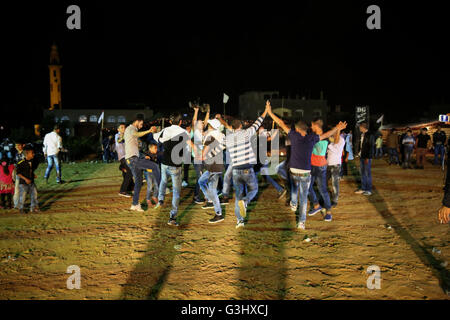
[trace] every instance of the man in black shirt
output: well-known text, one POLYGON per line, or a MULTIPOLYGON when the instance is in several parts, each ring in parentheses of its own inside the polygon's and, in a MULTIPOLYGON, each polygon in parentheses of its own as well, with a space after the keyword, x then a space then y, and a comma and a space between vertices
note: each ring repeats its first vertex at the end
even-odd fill
POLYGON ((424 169, 424 166, 426 155, 428 148, 428 144, 431 139, 429 135, 427 134, 427 130, 426 128, 422 128, 420 133, 417 137, 417 141, 416 158, 416 168, 419 169, 424 169))
POLYGON ((27 194, 30 194, 30 199, 31 203, 30 208, 30 212, 39 212, 37 197, 37 190, 34 181, 36 177, 35 173, 34 173, 38 166, 38 161, 34 159, 35 154, 33 148, 29 146, 24 147, 25 159, 21 160, 17 165, 17 175, 19 178, 19 199, 18 208, 20 211, 20 213, 24 213, 23 207, 27 194))
POLYGON ((438 126, 436 131, 433 135, 433 142, 435 154, 434 163, 434 165, 438 165, 441 164, 444 158, 445 151, 446 135, 444 131, 443 132, 439 126, 438 126))
POLYGON ((359 153, 360 161, 361 187, 361 188, 354 192, 357 194, 361 194, 369 196, 372 195, 372 186, 371 165, 374 153, 374 135, 369 131, 367 122, 363 122, 359 124, 361 134, 360 143, 360 149, 359 153))
POLYGON ((170 213, 170 217, 168 224, 172 226, 180 226, 176 220, 180 198, 182 179, 181 175, 182 167, 182 162, 186 163, 190 161, 190 154, 185 153, 186 147, 186 143, 190 145, 193 150, 198 151, 191 140, 189 135, 186 130, 181 128, 182 116, 179 114, 173 114, 170 118, 171 126, 165 128, 161 131, 153 135, 154 139, 158 142, 163 144, 164 151, 161 166, 161 181, 159 187, 159 193, 158 198, 160 207, 163 204, 165 196, 165 192, 167 185, 169 176, 171 177, 173 190, 172 205, 172 209, 170 213))
POLYGON ((449 158, 450 154, 449 152, 447 155, 447 172, 444 190, 444 197, 442 202, 442 206, 439 211, 438 214, 438 218, 440 223, 444 224, 445 223, 446 224, 450 222, 450 156, 449 158))

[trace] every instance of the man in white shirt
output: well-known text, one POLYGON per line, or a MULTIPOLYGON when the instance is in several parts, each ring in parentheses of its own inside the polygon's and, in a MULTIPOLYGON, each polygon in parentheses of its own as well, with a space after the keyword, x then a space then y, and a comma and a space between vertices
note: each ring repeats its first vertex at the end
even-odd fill
POLYGON ((338 130, 335 135, 329 138, 330 142, 328 145, 327 154, 327 159, 328 169, 330 174, 332 186, 332 196, 331 203, 332 207, 336 207, 338 202, 339 194, 339 190, 340 176, 342 160, 342 155, 345 144, 346 143, 344 137, 340 134, 340 130, 338 130))
POLYGON ((55 125, 54 130, 51 132, 45 135, 43 145, 43 153, 47 160, 48 164, 44 177, 47 183, 52 169, 55 164, 57 176, 56 179, 57 183, 62 183, 61 176, 61 170, 59 160, 59 153, 62 148, 62 139, 60 135, 60 129, 59 125, 55 125))

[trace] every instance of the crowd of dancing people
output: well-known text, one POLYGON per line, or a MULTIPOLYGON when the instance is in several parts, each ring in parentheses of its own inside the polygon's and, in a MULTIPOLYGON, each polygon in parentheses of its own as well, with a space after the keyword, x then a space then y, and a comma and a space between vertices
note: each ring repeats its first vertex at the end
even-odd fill
MULTIPOLYGON (((143 126, 143 119, 137 119, 127 127, 123 124, 119 125, 115 140, 118 157, 123 175, 123 180, 119 195, 132 198, 131 211, 145 211, 141 206, 139 197, 144 175, 147 183, 146 200, 150 208, 159 209, 164 205, 169 179, 172 183, 172 201, 168 225, 179 226, 177 219, 182 187, 188 185, 189 166, 193 165, 196 176, 193 201, 208 210, 214 210, 214 217, 209 220, 211 224, 225 220, 221 207, 229 204, 231 196, 231 188, 235 190, 234 212, 236 217, 236 228, 245 227, 247 209, 250 202, 256 199, 258 192, 258 174, 276 189, 279 199, 286 197, 292 211, 299 211, 298 228, 304 229, 307 215, 312 216, 321 212, 325 221, 332 221, 332 208, 337 206, 339 195, 339 181, 344 170, 341 170, 342 159, 347 160, 349 156, 353 157, 352 150, 344 149, 348 137, 343 134, 348 124, 340 122, 333 128, 324 133, 322 119, 316 119, 309 124, 301 120, 289 125, 273 114, 269 100, 262 115, 246 128, 241 120, 235 119, 228 123, 219 113, 210 119, 209 108, 203 120, 198 119, 199 108, 195 107, 192 123, 182 126, 182 114, 173 114, 170 118, 170 125, 162 129, 153 126, 145 131, 139 131, 143 126), (288 161, 278 162, 279 150, 267 146, 284 133, 285 137, 288 161), (281 130, 262 127, 266 117, 270 117, 281 130), (280 186, 270 175, 277 174, 285 181, 284 186, 280 186), (331 198, 327 186, 328 176, 331 177, 332 191, 331 198), (313 204, 307 212, 308 197, 313 204), (321 200, 313 188, 317 185, 321 200), (144 140, 146 144, 145 151, 140 146, 144 140), (276 165, 272 164, 275 159, 276 165)), ((364 139, 368 127, 367 123, 361 123, 360 128, 362 133, 361 156, 366 168, 373 153, 373 140, 368 136, 364 139)), ((371 183, 370 170, 364 169, 362 188, 356 192, 367 195, 371 195, 371 183)))
MULTIPOLYGON (((381 137, 370 131, 367 121, 358 124, 358 141, 354 144, 352 132, 347 129, 347 122, 339 122, 332 128, 325 129, 323 120, 319 117, 308 123, 302 120, 287 124, 273 112, 268 100, 264 112, 253 122, 231 119, 227 121, 220 113, 211 118, 209 105, 203 109, 205 116, 203 120, 199 118, 200 107, 193 105, 194 113, 193 118, 188 120, 179 113, 174 113, 166 121, 166 127, 156 120, 148 130, 142 130, 145 119, 137 118, 128 126, 124 123, 119 124, 115 133, 110 132, 103 141, 103 161, 108 162, 111 158, 120 162, 119 168, 123 178, 118 195, 132 199, 130 210, 142 212, 140 197, 142 185, 147 183, 146 200, 148 209, 157 210, 164 206, 166 196, 172 192, 171 208, 168 224, 177 227, 181 190, 190 185, 189 173, 191 164, 195 175, 192 201, 206 210, 212 210, 213 216, 208 223, 218 223, 224 220, 222 207, 231 204, 232 188, 235 192, 234 209, 237 228, 245 227, 249 203, 257 200, 259 175, 275 189, 279 200, 285 199, 285 204, 294 212, 298 213, 297 229, 305 230, 307 216, 321 214, 323 221, 330 222, 333 218, 332 210, 338 205, 340 181, 349 173, 348 164, 358 156, 360 160, 361 187, 354 193, 366 196, 372 196, 371 160, 382 157, 385 152, 389 155, 389 164, 400 164, 405 168, 411 168, 411 150, 416 149, 416 168, 423 169, 426 152, 433 142, 435 151, 435 164, 444 155, 443 148, 446 143, 445 133, 439 128, 431 139, 424 128, 416 137, 408 127, 400 137, 393 129, 388 136, 384 146, 381 137), (280 142, 286 150, 286 159, 280 162, 280 142), (281 179, 273 179, 276 174, 281 179)), ((30 212, 39 212, 35 171, 39 164, 35 156, 35 149, 32 145, 16 142, 14 159, 2 158, 0 172, 1 207, 5 209, 15 208, 24 213, 24 204, 28 194, 30 198, 30 212)), ((52 169, 56 168, 56 183, 63 183, 58 153, 63 149, 59 126, 55 125, 54 130, 45 136, 43 144, 43 153, 47 161, 44 179, 48 182, 52 169)), ((448 222, 450 210, 450 179, 447 179, 444 205, 439 212, 440 222, 448 222)))

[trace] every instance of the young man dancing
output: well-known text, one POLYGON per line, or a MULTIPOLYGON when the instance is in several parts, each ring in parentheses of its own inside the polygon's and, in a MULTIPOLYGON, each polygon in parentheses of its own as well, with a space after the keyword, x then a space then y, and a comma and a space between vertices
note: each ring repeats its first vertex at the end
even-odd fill
MULTIPOLYGON (((340 176, 342 160, 342 155, 345 144, 346 143, 344 137, 340 133, 339 129, 334 136, 329 138, 330 142, 328 145, 327 156, 328 169, 330 174, 332 187, 332 193, 331 206, 333 207, 337 206, 338 201, 339 197, 339 192, 340 176)), ((327 221, 331 221, 331 214, 328 218, 330 219, 324 219, 327 221)))
POLYGON ((216 147, 212 152, 212 157, 222 152, 226 147, 230 154, 233 182, 235 189, 236 196, 235 203, 235 213, 237 220, 236 228, 244 227, 244 219, 246 216, 247 205, 256 195, 258 191, 258 184, 253 167, 256 163, 256 158, 251 145, 251 138, 257 131, 263 122, 265 117, 270 109, 270 104, 267 100, 265 111, 249 128, 244 130, 241 120, 233 120, 232 124, 233 132, 227 132, 225 142, 216 147), (247 193, 244 198, 244 188, 247 188, 247 193))
MULTIPOLYGON (((300 217, 296 228, 304 230, 305 228, 307 205, 307 197, 311 182, 311 158, 314 146, 318 142, 327 138, 333 135, 339 130, 345 129, 347 125, 346 122, 340 122, 336 127, 329 131, 320 135, 316 134, 314 131, 308 133, 308 126, 304 121, 300 120, 295 123, 295 130, 292 130, 279 118, 269 109, 269 114, 279 127, 287 133, 291 143, 291 152, 289 164, 293 183, 291 194, 291 207, 297 209, 298 204, 300 208, 300 217), (299 195, 300 193, 300 202, 298 199, 299 195)), ((312 123, 313 130, 316 124, 312 123)))
POLYGON ((159 193, 158 198, 159 202, 159 206, 162 206, 165 198, 165 193, 169 176, 171 177, 173 190, 172 205, 168 225, 178 227, 179 223, 176 221, 180 198, 182 179, 182 163, 185 158, 191 155, 182 153, 186 151, 186 143, 197 153, 197 148, 192 142, 188 133, 185 129, 181 128, 182 118, 181 114, 175 113, 170 116, 170 120, 171 126, 165 128, 159 132, 153 134, 154 139, 158 142, 163 144, 163 149, 164 151, 161 166, 161 181, 159 187, 159 193))
POLYGON ((208 130, 204 140, 203 157, 205 170, 198 181, 199 186, 204 194, 207 201, 203 209, 214 208, 215 212, 214 218, 210 219, 208 223, 216 223, 224 220, 222 213, 221 204, 217 192, 217 187, 219 178, 222 174, 224 169, 223 160, 223 153, 220 153, 213 157, 209 151, 212 150, 216 147, 224 142, 225 137, 219 130, 221 124, 219 120, 215 119, 208 121, 208 130))
MULTIPOLYGON (((311 182, 308 196, 313 206, 308 213, 310 217, 325 209, 327 213, 324 218, 325 221, 331 221, 332 217, 331 212, 331 202, 327 186, 327 162, 326 155, 328 144, 328 140, 321 140, 315 144, 313 150, 311 158, 311 182), (323 200, 325 208, 322 208, 320 204, 314 189, 314 182, 316 182, 320 194, 323 200)), ((320 119, 317 119, 312 122, 312 131, 318 135, 323 133, 322 127, 324 122, 320 119)), ((295 211, 296 207, 292 209, 295 211)))
POLYGON ((160 171, 158 165, 150 161, 139 158, 139 143, 137 139, 157 130, 154 126, 149 130, 141 132, 138 131, 143 127, 143 119, 137 117, 130 126, 127 127, 124 133, 125 147, 125 155, 126 163, 131 170, 134 180, 134 190, 132 204, 130 210, 141 212, 145 211, 141 207, 139 200, 140 191, 142 186, 143 174, 143 170, 151 169, 158 183, 160 180, 160 171))

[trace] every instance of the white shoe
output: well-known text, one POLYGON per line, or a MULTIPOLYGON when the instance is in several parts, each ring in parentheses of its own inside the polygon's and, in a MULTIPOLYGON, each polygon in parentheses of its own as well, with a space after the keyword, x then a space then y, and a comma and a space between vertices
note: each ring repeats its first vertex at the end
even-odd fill
POLYGON ((305 222, 299 222, 297 228, 303 230, 305 230, 305 222))
POLYGON ((364 194, 362 195, 368 196, 372 195, 372 192, 368 191, 366 191, 362 193, 364 194))
POLYGON ((143 212, 145 211, 142 209, 140 204, 136 205, 132 205, 130 208, 130 210, 134 211, 143 212))
POLYGON ((184 188, 188 186, 188 183, 185 181, 182 182, 182 187, 184 188))
POLYGON ((240 228, 245 226, 244 222, 238 222, 236 225, 236 229, 240 228))
POLYGON ((170 189, 168 188, 166 188, 166 190, 165 194, 167 195, 171 193, 170 189))

